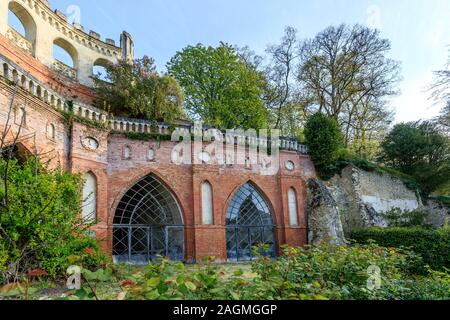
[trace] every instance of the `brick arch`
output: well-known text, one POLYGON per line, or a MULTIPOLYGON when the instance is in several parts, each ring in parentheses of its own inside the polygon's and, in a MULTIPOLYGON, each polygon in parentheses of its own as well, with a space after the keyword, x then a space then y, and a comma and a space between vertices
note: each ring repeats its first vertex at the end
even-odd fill
POLYGON ((265 191, 254 181, 250 179, 236 186, 235 187, 226 200, 224 205, 222 209, 220 221, 222 226, 226 226, 226 220, 227 210, 237 193, 240 189, 242 187, 246 184, 250 184, 254 186, 255 188, 266 202, 271 212, 274 226, 277 226, 279 223, 275 209, 275 208, 272 202, 265 191))
POLYGON ((135 185, 141 180, 150 175, 154 176, 157 180, 163 184, 171 194, 173 196, 180 211, 182 220, 185 227, 187 223, 186 211, 184 205, 174 189, 162 176, 155 171, 151 170, 145 174, 141 174, 137 177, 133 178, 131 183, 129 183, 117 194, 111 207, 109 212, 108 223, 110 226, 114 225, 114 220, 117 208, 120 202, 127 192, 135 185))

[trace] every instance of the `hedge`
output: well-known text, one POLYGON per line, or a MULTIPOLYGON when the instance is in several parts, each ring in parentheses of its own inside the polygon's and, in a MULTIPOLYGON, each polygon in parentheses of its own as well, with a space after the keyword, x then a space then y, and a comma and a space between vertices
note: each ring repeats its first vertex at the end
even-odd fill
POLYGON ((406 248, 421 256, 424 264, 429 266, 435 270, 442 270, 446 268, 450 269, 450 231, 448 228, 440 229, 430 229, 421 227, 407 228, 393 227, 395 228, 373 228, 353 230, 349 237, 358 243, 366 243, 371 240, 383 247, 406 248))

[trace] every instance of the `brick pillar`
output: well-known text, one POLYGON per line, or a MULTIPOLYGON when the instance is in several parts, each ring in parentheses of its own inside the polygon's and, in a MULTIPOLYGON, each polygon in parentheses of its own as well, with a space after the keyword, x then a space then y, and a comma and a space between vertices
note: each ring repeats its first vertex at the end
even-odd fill
POLYGON ((213 166, 193 165, 193 197, 195 245, 195 257, 198 262, 205 257, 215 257, 217 262, 224 262, 227 260, 226 249, 226 234, 225 223, 222 219, 222 211, 224 203, 224 199, 221 193, 220 180, 217 180, 219 175, 219 171, 217 167, 213 166), (202 216, 202 209, 201 186, 204 181, 208 181, 212 187, 213 224, 209 225, 203 225, 202 216))

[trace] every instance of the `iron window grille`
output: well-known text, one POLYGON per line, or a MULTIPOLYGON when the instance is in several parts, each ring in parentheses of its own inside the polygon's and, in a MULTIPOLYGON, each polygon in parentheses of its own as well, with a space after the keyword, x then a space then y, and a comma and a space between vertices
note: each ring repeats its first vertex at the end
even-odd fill
POLYGON ((113 229, 113 254, 115 263, 128 262, 136 264, 146 264, 155 260, 161 256, 168 257, 173 260, 184 260, 184 229, 181 212, 174 196, 155 176, 149 175, 138 182, 123 196, 116 210, 113 229))
POLYGON ((261 251, 260 254, 272 257, 276 257, 275 244, 275 227, 273 222, 272 213, 266 201, 255 187, 251 184, 247 183, 238 190, 227 210, 227 217, 226 221, 227 229, 227 256, 229 261, 249 261, 255 258, 253 248, 258 245, 268 245, 268 251, 261 251))

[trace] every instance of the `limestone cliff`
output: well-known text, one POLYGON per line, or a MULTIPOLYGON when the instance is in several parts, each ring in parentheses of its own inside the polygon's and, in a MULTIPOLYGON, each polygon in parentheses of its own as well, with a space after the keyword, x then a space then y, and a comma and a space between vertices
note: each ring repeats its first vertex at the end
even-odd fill
POLYGON ((424 203, 416 192, 407 188, 401 180, 387 173, 368 172, 353 166, 348 166, 339 174, 326 183, 316 180, 309 180, 308 185, 308 206, 309 228, 309 238, 311 245, 324 241, 336 243, 345 243, 345 234, 356 228, 363 228, 376 226, 385 228, 388 224, 383 214, 396 209, 404 211, 422 210, 426 215, 426 223, 441 228, 449 218, 450 210, 434 200, 424 203))
POLYGON ((309 243, 314 245, 324 241, 334 244, 342 244, 346 243, 344 234, 340 215, 338 205, 330 192, 322 181, 315 179, 310 179, 307 184, 308 190, 308 217, 309 233, 308 235, 309 243))

